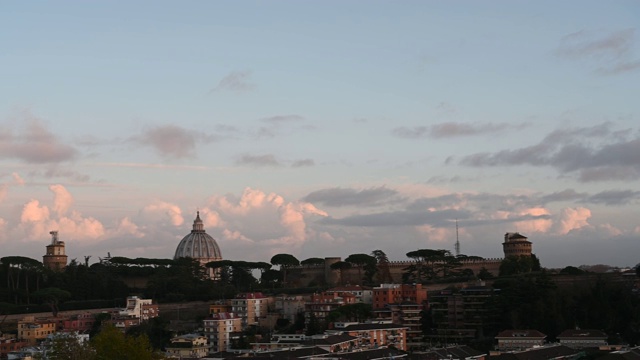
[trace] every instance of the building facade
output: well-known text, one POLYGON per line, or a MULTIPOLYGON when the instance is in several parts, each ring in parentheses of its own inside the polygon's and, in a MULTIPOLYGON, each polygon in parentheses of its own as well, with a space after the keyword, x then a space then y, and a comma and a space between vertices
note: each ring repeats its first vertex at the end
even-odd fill
POLYGON ((272 299, 259 292, 247 293, 240 294, 235 298, 231 300, 232 313, 234 313, 242 319, 242 328, 245 329, 249 326, 256 325, 258 324, 260 318, 263 318, 267 316, 269 301, 272 299))
POLYGON ((208 340, 209 346, 209 353, 213 353, 223 351, 227 351, 232 348, 232 340, 236 334, 239 334, 242 330, 242 319, 237 314, 231 313, 217 313, 212 315, 208 318, 203 320, 204 333, 208 340))
POLYGON ((56 322, 48 320, 37 320, 32 316, 27 316, 18 322, 18 339, 26 342, 30 346, 36 345, 39 342, 47 338, 47 336, 56 333, 56 322))

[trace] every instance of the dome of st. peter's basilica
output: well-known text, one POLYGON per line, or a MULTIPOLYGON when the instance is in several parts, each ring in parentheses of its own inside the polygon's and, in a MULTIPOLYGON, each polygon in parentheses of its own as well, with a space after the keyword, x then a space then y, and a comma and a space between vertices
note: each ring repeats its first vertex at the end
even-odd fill
MULTIPOLYGON (((222 260, 222 255, 219 247, 215 239, 206 233, 202 220, 201 220, 198 211, 196 218, 193 223, 193 228, 190 234, 186 235, 180 242, 177 247, 175 252, 174 259, 188 257, 197 260, 203 267, 207 262, 222 260)), ((213 275, 213 269, 209 269, 208 273, 211 278, 213 275)))

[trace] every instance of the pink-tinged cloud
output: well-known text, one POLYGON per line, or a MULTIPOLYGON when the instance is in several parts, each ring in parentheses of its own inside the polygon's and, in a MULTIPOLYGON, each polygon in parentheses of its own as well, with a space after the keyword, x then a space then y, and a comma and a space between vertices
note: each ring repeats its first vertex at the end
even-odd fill
POLYGON ((224 224, 222 234, 223 246, 241 247, 251 244, 253 250, 259 249, 270 254, 280 252, 296 253, 300 248, 310 237, 307 228, 307 217, 314 216, 327 216, 326 212, 316 208, 312 203, 287 201, 281 196, 274 193, 266 193, 258 189, 246 188, 238 199, 232 195, 220 196, 214 196, 209 199, 208 211, 217 214, 220 222, 224 224), (240 243, 235 241, 240 239, 240 243))
POLYGON ((41 222, 45 221, 49 219, 49 211, 48 207, 44 206, 40 206, 40 202, 37 200, 32 200, 23 206, 23 210, 21 216, 21 223, 34 223, 41 222))
POLYGON ((17 173, 15 172, 12 173, 12 178, 13 180, 12 185, 16 185, 23 186, 25 183, 24 179, 17 173))
POLYGON ((275 207, 279 207, 284 203, 284 199, 280 196, 274 193, 267 194, 257 189, 245 188, 239 200, 236 201, 232 196, 215 196, 210 198, 209 201, 212 207, 219 209, 221 212, 239 215, 245 215, 250 211, 270 205, 275 207))
POLYGON ((132 236, 136 238, 142 238, 145 234, 140 230, 139 226, 132 221, 132 220, 126 217, 119 220, 114 228, 114 229, 108 231, 106 236, 110 238, 115 237, 132 236))
POLYGON ((101 222, 91 217, 85 217, 80 213, 68 208, 73 201, 69 202, 71 195, 62 187, 54 186, 54 209, 58 209, 52 213, 50 209, 47 205, 41 205, 40 201, 35 199, 30 201, 24 205, 20 219, 20 224, 13 230, 17 232, 18 236, 22 236, 28 240, 45 241, 49 238, 49 232, 53 230, 59 231, 60 236, 63 241, 74 240, 78 240, 82 241, 98 239, 105 235, 105 229, 101 222))
POLYGON ((94 218, 90 217, 86 218, 82 217, 79 213, 74 213, 72 217, 63 217, 58 220, 58 229, 65 239, 76 240, 95 240, 105 235, 105 229, 102 223, 94 218))
POLYGON ((529 216, 533 218, 531 220, 521 221, 514 223, 515 228, 519 231, 525 233, 544 233, 548 232, 551 228, 553 224, 553 220, 550 218, 551 214, 549 210, 539 207, 524 210, 519 212, 519 215, 524 217, 529 216))
POLYGON ((249 243, 253 244, 255 242, 245 236, 239 231, 232 231, 228 229, 224 229, 222 233, 225 240, 229 240, 240 241, 249 243))
POLYGON ((224 226, 225 224, 220 217, 219 213, 206 208, 201 211, 200 212, 200 216, 202 220, 205 227, 208 228, 215 228, 224 226))
POLYGON ((177 205, 166 202, 160 201, 155 202, 155 203, 148 205, 143 208, 142 212, 144 216, 153 220, 158 221, 169 220, 173 226, 181 226, 184 222, 181 209, 177 205))
POLYGON ((554 232, 558 233, 563 235, 568 233, 573 230, 580 229, 589 226, 588 220, 591 216, 591 212, 588 208, 578 207, 576 208, 566 208, 562 209, 559 215, 557 220, 554 221, 554 232))
POLYGON ((74 202, 72 195, 68 192, 64 186, 58 184, 54 185, 50 185, 49 188, 54 194, 54 198, 53 209, 59 217, 65 215, 74 202))

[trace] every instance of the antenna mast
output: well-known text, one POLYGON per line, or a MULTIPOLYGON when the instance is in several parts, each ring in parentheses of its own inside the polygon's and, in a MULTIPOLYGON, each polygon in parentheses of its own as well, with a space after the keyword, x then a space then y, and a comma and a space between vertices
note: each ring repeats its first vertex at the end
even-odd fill
POLYGON ((456 218, 456 237, 455 250, 456 256, 459 256, 460 254, 460 246, 458 230, 458 222, 456 218))

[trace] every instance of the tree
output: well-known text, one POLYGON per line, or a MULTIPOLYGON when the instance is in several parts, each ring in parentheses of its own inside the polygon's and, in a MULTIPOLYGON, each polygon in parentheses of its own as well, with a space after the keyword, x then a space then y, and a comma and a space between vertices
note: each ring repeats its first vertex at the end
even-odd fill
POLYGON ((303 260, 303 261, 300 262, 301 265, 323 265, 325 262, 325 260, 321 258, 314 257, 303 260))
POLYGON ((330 265, 331 270, 338 270, 339 272, 339 284, 343 286, 343 270, 351 268, 351 263, 350 263, 343 261, 339 261, 330 265))
POLYGON ((163 356, 154 351, 148 339, 145 335, 137 336, 127 336, 117 329, 112 324, 104 327, 100 333, 96 337, 92 339, 91 343, 96 351, 96 360, 152 360, 163 359, 163 356))
POLYGON ((479 272, 478 271, 477 277, 482 280, 486 280, 494 278, 494 275, 490 272, 484 267, 482 267, 479 272))
POLYGON ((96 359, 96 352, 88 343, 81 340, 73 334, 65 333, 58 333, 53 336, 49 349, 46 353, 46 359, 51 360, 92 360, 96 359))
POLYGON ((368 282, 372 282, 372 278, 375 273, 376 269, 377 262, 376 258, 370 255, 359 253, 361 254, 352 254, 348 256, 345 260, 345 262, 349 263, 358 268, 358 273, 359 277, 358 281, 362 283, 363 282, 362 271, 364 269, 367 276, 368 282))
POLYGON ((389 265, 389 261, 387 255, 381 250, 373 250, 372 255, 377 259, 377 269, 378 281, 381 283, 389 283, 393 282, 393 280, 390 271, 389 265))
POLYGON ((58 288, 52 287, 48 287, 50 288, 45 288, 33 293, 33 296, 39 298, 51 308, 52 314, 55 318, 59 311, 59 304, 67 299, 71 298, 71 293, 65 290, 58 288))
POLYGON ((541 268, 540 263, 536 256, 532 254, 531 256, 510 256, 504 259, 501 263, 499 270, 499 276, 508 276, 520 274, 523 274, 540 271, 541 268))
POLYGON ((460 261, 453 256, 450 251, 441 249, 437 250, 431 249, 421 249, 409 252, 405 255, 415 261, 415 265, 408 268, 406 278, 410 278, 413 277, 416 282, 421 283, 425 280, 429 280, 435 278, 441 273, 445 277, 450 275, 451 270, 460 266, 460 261))
POLYGON ((270 261, 271 265, 280 266, 280 268, 283 273, 283 283, 286 284, 287 280, 286 272, 287 274, 287 269, 291 267, 300 265, 299 260, 290 254, 277 254, 272 257, 270 261))
POLYGON ((585 271, 573 266, 568 266, 560 270, 559 274, 566 275, 580 275, 585 274, 585 271))

